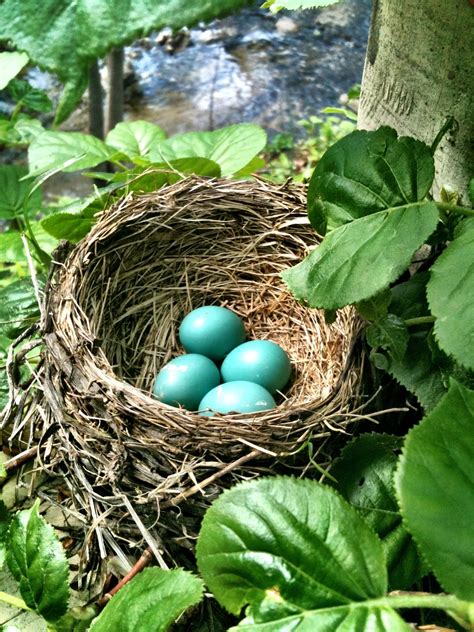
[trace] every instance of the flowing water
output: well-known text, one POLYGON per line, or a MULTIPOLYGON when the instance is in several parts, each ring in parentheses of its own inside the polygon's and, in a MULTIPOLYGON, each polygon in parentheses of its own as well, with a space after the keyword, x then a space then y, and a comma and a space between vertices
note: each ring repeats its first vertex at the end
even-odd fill
MULTIPOLYGON (((304 133, 297 120, 316 114, 325 106, 337 105, 339 96, 361 80, 369 25, 371 0, 350 0, 324 9, 289 12, 283 11, 275 15, 258 8, 263 0, 258 0, 254 7, 207 25, 201 25, 175 37, 163 32, 145 38, 126 48, 126 119, 145 119, 159 124, 169 134, 193 130, 212 129, 237 122, 253 122, 261 124, 271 135, 277 132, 289 132, 297 136, 304 133)), ((62 194, 72 187, 76 195, 85 195, 88 184, 84 178, 63 174, 61 179, 55 178, 47 187, 55 194, 55 183, 60 184, 62 194)), ((32 83, 57 95, 60 88, 49 75, 36 70, 29 73, 32 83)), ((64 125, 64 129, 87 130, 87 109, 84 103, 64 125)))

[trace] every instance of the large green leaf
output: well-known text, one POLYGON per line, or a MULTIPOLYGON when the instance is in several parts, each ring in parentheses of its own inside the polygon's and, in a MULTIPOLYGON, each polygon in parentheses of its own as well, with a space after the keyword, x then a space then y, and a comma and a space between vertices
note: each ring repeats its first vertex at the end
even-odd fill
POLYGON ((221 174, 220 169, 218 164, 205 158, 181 158, 168 163, 156 164, 150 164, 148 168, 139 167, 122 172, 117 172, 113 177, 113 181, 117 183, 122 183, 126 191, 150 192, 155 191, 168 184, 172 184, 180 180, 184 176, 192 174, 210 177, 217 177, 221 174))
POLYGON ((45 91, 32 87, 26 80, 14 80, 9 83, 8 90, 12 97, 17 103, 17 104, 35 111, 38 112, 50 112, 53 106, 51 101, 45 91))
POLYGON ((358 218, 392 208, 424 200, 430 188, 434 177, 434 161, 429 147, 421 142, 409 137, 397 137, 396 131, 388 127, 382 127, 375 131, 369 132, 357 130, 341 139, 326 151, 313 172, 308 191, 308 212, 311 223, 319 233, 324 235, 327 228, 331 229, 358 218))
MULTIPOLYGON (((0 500, 0 569, 2 568, 5 560, 6 550, 6 541, 7 535, 11 520, 11 517, 9 512, 3 501, 0 500)), ((2 407, 0 400, 0 411, 2 407)))
POLYGON ((45 131, 34 139, 28 150, 28 158, 30 175, 38 175, 65 165, 61 170, 68 172, 93 167, 109 159, 116 151, 106 145, 103 141, 90 135, 74 132, 45 131), (73 164, 66 166, 72 160, 73 164))
MULTIPOLYGON (((401 384, 411 392, 415 394, 420 403, 426 411, 431 410, 448 389, 449 377, 453 376, 466 385, 471 384, 472 376, 443 352, 439 348, 432 334, 432 325, 428 323, 424 325, 410 326, 408 330, 408 339, 405 352, 402 357, 392 353, 387 354, 384 368, 401 384)), ((426 296, 426 287, 429 277, 429 272, 417 272, 408 281, 396 285, 390 290, 391 294, 389 310, 403 320, 424 317, 429 315, 429 311, 426 296)))
POLYGON ((3 90, 13 78, 17 76, 22 69, 28 62, 28 57, 25 53, 11 52, 0 52, 0 90, 3 90))
POLYGON ((14 339, 29 326, 38 320, 40 314, 32 283, 30 278, 25 278, 14 281, 0 290, 0 335, 10 339, 14 339))
POLYGON ((451 355, 460 363, 470 369, 474 369, 474 217, 463 221, 459 233, 438 258, 431 268, 431 277, 427 287, 427 296, 432 314, 436 317, 435 328, 435 334, 441 348, 447 353, 451 355))
POLYGON ((181 158, 202 157, 213 161, 219 165, 223 176, 231 175, 245 167, 266 146, 266 134, 261 127, 251 124, 236 124, 210 132, 190 132, 174 136, 164 141, 150 151, 150 159, 154 162, 172 161, 181 158))
POLYGON ((10 220, 22 215, 23 210, 35 212, 37 213, 41 207, 42 196, 39 187, 30 195, 33 183, 32 179, 23 179, 27 172, 25 167, 14 165, 0 165, 0 219, 10 220))
MULTIPOLYGON (((245 624, 262 624, 264 630, 335 630, 344 619, 363 621, 381 619, 383 609, 388 619, 402 623, 389 607, 378 609, 382 603, 370 605, 367 600, 384 596, 387 579, 384 554, 379 540, 354 509, 333 490, 314 481, 280 477, 270 477, 239 485, 221 495, 206 513, 198 540, 197 551, 198 567, 204 579, 218 601, 232 613, 238 614, 243 606, 250 604, 251 608, 245 624)), ((372 630, 382 630, 380 625, 372 630)))
POLYGON ((346 446, 332 467, 330 472, 337 480, 336 488, 360 513, 381 539, 386 556, 390 589, 408 589, 423 575, 423 565, 413 540, 403 525, 396 498, 393 477, 398 461, 398 454, 403 441, 401 437, 374 433, 361 435, 346 446))
POLYGON ((453 380, 447 393, 432 412, 417 426, 408 433, 396 475, 396 485, 401 511, 407 526, 433 569, 437 578, 444 589, 462 599, 474 602, 474 551, 472 535, 474 520, 474 504, 472 500, 474 485, 474 393, 453 380))
MULTIPOLYGON (((1 233, 0 242, 0 262, 18 263, 19 262, 23 263, 27 262, 27 257, 21 237, 21 232, 14 230, 1 233)), ((58 246, 58 240, 53 237, 43 229, 40 222, 30 222, 31 228, 36 240, 43 251, 49 254, 58 246)), ((33 257, 35 253, 32 245, 30 245, 33 257)))
POLYGON ((203 591, 203 582, 192 574, 181 569, 167 571, 157 568, 149 568, 144 570, 122 588, 109 602, 90 628, 91 632, 109 632, 116 630, 122 632, 166 632, 171 624, 188 608, 201 600, 203 591))
POLYGON ((108 145, 125 154, 130 157, 139 156, 147 156, 152 148, 159 144, 166 136, 165 132, 157 125, 147 121, 132 121, 117 124, 115 128, 108 133, 105 140, 108 145))
POLYGON ((435 202, 422 202, 378 212, 343 225, 330 232, 319 246, 315 248, 303 262, 283 272, 282 277, 298 300, 304 301, 311 307, 334 309, 363 300, 375 295, 397 279, 408 266, 414 253, 426 240, 435 229, 438 221, 438 212, 435 202))
POLYGON ((87 84, 87 70, 95 59, 104 57, 111 48, 127 44, 153 31, 168 26, 174 29, 192 26, 201 21, 210 21, 251 4, 253 0, 201 0, 195 3, 184 0, 170 0, 164 3, 153 0, 136 0, 132 2, 124 0, 77 0, 73 3, 69 0, 4 0, 0 4, 0 39, 9 40, 20 50, 26 51, 34 62, 57 75, 65 84, 65 92, 58 108, 56 123, 61 122, 70 113, 79 100, 87 84))
POLYGON ((18 512, 12 520, 7 539, 7 564, 12 574, 19 583, 21 595, 27 605, 41 615, 48 621, 55 621, 64 615, 67 609, 69 597, 68 572, 68 564, 61 545, 52 527, 45 522, 38 512, 38 501, 29 509, 18 512))

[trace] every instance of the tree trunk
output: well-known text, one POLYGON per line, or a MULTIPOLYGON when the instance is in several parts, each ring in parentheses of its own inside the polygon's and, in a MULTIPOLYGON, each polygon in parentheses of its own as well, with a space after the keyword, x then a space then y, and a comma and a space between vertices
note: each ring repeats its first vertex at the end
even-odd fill
POLYGON ((467 184, 473 176, 472 166, 474 162, 474 118, 473 113, 474 71, 472 44, 474 40, 474 8, 468 0, 374 0, 372 19, 362 85, 358 127, 362 129, 373 129, 385 124, 395 128, 399 134, 413 136, 431 145, 449 115, 455 118, 453 130, 444 137, 435 154, 435 194, 444 184, 458 191, 467 203, 467 184))

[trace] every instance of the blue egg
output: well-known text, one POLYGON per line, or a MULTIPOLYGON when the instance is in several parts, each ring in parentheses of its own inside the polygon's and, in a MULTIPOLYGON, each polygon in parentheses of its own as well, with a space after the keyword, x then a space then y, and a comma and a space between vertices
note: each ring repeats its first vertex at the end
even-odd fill
POLYGON ((246 338, 245 330, 242 320, 233 312, 229 309, 217 306, 203 306, 192 311, 184 318, 179 329, 180 342, 188 353, 195 353, 204 355, 214 360, 221 360, 235 347, 242 343, 246 338))
POLYGON ((221 372, 224 383, 239 380, 243 380, 257 383, 272 393, 283 388, 290 378, 291 366, 289 358, 285 351, 276 343, 266 340, 254 340, 243 343, 231 351, 225 359, 221 367, 221 372))
POLYGON ((260 385, 246 381, 235 381, 222 384, 213 389, 205 395, 199 405, 199 414, 203 416, 212 416, 216 413, 253 413, 273 409, 276 405, 275 401, 270 393, 260 385))
POLYGON ((182 407, 189 410, 196 411, 203 396, 220 383, 220 375, 217 366, 207 357, 197 354, 187 354, 176 357, 166 364, 159 372, 154 382, 153 393, 160 401, 175 407, 182 407))

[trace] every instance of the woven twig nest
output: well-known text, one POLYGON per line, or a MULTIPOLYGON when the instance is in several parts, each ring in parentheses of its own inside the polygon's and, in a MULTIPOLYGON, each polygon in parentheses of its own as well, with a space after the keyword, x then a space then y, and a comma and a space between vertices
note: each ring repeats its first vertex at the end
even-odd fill
POLYGON ((190 178, 153 193, 126 197, 105 212, 88 236, 57 266, 46 288, 44 338, 46 349, 40 380, 44 394, 40 408, 45 440, 44 462, 49 471, 65 473, 75 508, 85 510, 98 535, 101 551, 116 550, 122 540, 138 543, 143 537, 159 557, 171 540, 186 544, 197 533, 192 514, 201 514, 222 485, 263 472, 266 465, 298 452, 307 441, 327 436, 332 428, 343 428, 350 418, 351 398, 359 382, 359 370, 350 353, 357 325, 351 310, 342 311, 334 323, 327 325, 321 312, 308 309, 294 300, 279 277, 281 271, 299 261, 315 243, 315 234, 306 221, 305 189, 253 181, 206 180, 190 178), (155 375, 163 364, 182 352, 176 332, 184 315, 205 303, 229 307, 243 319, 249 338, 274 340, 288 352, 294 369, 291 384, 274 410, 251 415, 225 415, 208 418, 160 403, 150 395, 155 375))

